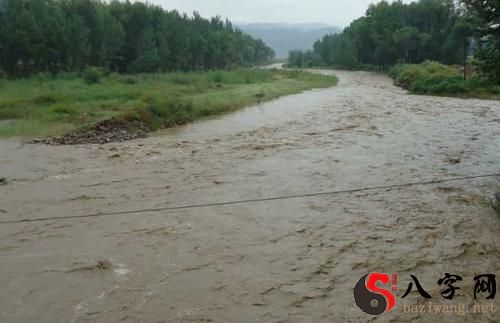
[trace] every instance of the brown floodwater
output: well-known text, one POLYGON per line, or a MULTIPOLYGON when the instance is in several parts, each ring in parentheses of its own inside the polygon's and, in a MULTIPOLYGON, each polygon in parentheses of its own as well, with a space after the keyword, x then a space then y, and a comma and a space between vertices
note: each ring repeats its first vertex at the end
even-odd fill
MULTIPOLYGON (((341 82, 334 88, 305 92, 190 125, 157 133, 146 139, 103 145, 59 146, 27 145, 16 139, 0 140, 0 176, 8 179, 7 185, 0 185, 0 222, 28 219, 53 218, 42 222, 0 224, 0 322, 311 322, 431 322, 452 320, 459 322, 498 322, 498 313, 454 315, 404 313, 404 303, 424 302, 416 292, 401 300, 413 273, 436 303, 474 304, 474 275, 490 273, 500 275, 500 219, 491 207, 490 200, 500 189, 500 177, 490 177, 444 183, 232 205, 68 219, 62 217, 214 203, 419 182, 500 173, 500 102, 410 95, 395 86, 385 75, 365 72, 316 71, 337 74, 341 82), (359 278, 373 271, 399 274, 398 306, 391 312, 378 318, 365 315, 355 304, 352 293, 359 278), (442 299, 437 281, 447 272, 464 277, 452 302, 442 299)), ((480 300, 480 304, 500 305, 498 300, 480 300)))

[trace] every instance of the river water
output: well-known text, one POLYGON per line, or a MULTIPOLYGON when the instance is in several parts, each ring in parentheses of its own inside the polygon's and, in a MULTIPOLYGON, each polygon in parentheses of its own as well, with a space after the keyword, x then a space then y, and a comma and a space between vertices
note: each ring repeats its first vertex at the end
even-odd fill
MULTIPOLYGON (((103 145, 60 146, 28 145, 13 139, 0 141, 0 174, 10 182, 0 187, 0 222, 28 219, 53 218, 42 222, 0 224, 0 322, 229 322, 429 322, 453 320, 460 322, 497 322, 499 313, 454 315, 404 313, 404 303, 424 303, 418 292, 400 299, 414 274, 436 303, 474 304, 474 276, 489 273, 500 275, 500 219, 490 206, 490 198, 500 190, 500 178, 494 177, 339 194, 155 212, 151 209, 356 189, 500 173, 500 102, 408 95, 384 75, 366 72, 316 71, 339 75, 339 86, 290 96, 231 114, 158 133, 146 139, 103 145), (355 304, 351 291, 362 276, 374 271, 399 274, 396 310, 379 317, 366 316, 355 304), (449 272, 464 277, 454 301, 443 300, 437 280, 449 272), (116 215, 70 219, 57 218, 112 212, 116 215), (119 213, 133 210, 147 210, 140 213, 119 213)), ((479 303, 500 305, 498 299, 479 303)))

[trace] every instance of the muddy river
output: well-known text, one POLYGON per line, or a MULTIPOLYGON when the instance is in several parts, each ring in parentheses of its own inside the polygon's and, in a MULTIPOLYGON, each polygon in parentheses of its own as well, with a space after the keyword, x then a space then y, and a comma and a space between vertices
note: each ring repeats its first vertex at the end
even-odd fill
MULTIPOLYGON (((436 322, 453 320, 457 322, 498 322, 499 313, 405 313, 404 305, 428 302, 415 290, 402 300, 413 274, 436 303, 474 305, 474 277, 479 274, 500 274, 500 218, 490 206, 490 198, 500 190, 500 177, 488 177, 450 182, 267 201, 257 201, 272 197, 347 190, 500 173, 500 102, 407 95, 385 76, 372 73, 335 71, 341 81, 337 87, 290 96, 214 119, 155 134, 146 139, 103 145, 61 146, 27 145, 18 140, 0 140, 0 175, 9 181, 0 188, 0 322, 236 322, 436 322), (398 273, 397 308, 377 318, 362 312, 354 303, 353 288, 361 277, 371 272, 398 273), (463 276, 452 302, 443 298, 437 281, 447 273, 463 276), (172 207, 229 202, 238 200, 258 200, 248 203, 157 211, 172 207), (15 221, 45 219, 34 223, 15 221)), ((500 306, 499 296, 491 302, 479 295, 478 304, 500 306)))

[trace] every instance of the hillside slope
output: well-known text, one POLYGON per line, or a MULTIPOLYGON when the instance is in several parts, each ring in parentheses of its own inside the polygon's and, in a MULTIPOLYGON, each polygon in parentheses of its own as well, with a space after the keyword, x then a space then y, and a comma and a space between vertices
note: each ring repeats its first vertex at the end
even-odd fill
POLYGON ((324 24, 317 24, 313 23, 311 24, 240 24, 239 26, 242 30, 256 38, 262 39, 266 44, 275 50, 277 58, 286 58, 290 50, 298 49, 301 50, 306 50, 311 49, 315 41, 321 38, 325 35, 340 32, 338 27, 331 26, 324 24))

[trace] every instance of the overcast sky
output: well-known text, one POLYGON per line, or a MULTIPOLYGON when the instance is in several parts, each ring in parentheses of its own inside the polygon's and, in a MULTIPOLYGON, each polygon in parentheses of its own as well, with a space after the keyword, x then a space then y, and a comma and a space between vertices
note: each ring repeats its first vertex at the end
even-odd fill
POLYGON ((353 20, 363 15, 370 3, 377 2, 379 0, 148 0, 148 2, 160 5, 166 9, 176 9, 181 12, 185 12, 190 14, 195 10, 199 12, 202 16, 213 16, 217 15, 230 18, 233 22, 283 22, 292 23, 319 22, 342 27, 347 25, 353 20))

